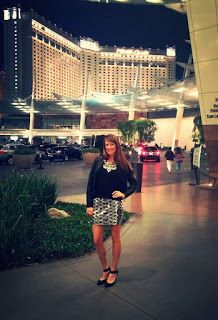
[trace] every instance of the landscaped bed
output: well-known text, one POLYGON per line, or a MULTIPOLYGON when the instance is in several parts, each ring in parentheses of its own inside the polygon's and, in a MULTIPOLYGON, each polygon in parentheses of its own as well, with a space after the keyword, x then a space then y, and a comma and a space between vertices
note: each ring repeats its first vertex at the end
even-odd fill
MULTIPOLYGON (((3 179, 0 183, 0 199, 1 203, 0 218, 0 269, 7 269, 13 267, 21 266, 37 262, 43 262, 66 257, 78 257, 87 252, 94 250, 92 235, 92 219, 85 214, 86 206, 74 203, 65 203, 61 202, 55 203, 56 195, 56 182, 50 178, 45 176, 33 174, 15 174, 3 179), (51 206, 65 211, 70 214, 70 217, 64 218, 51 218, 46 212, 51 206)), ((105 229, 105 240, 110 234, 109 227, 105 229)), ((125 212, 124 217, 125 222, 130 216, 130 214, 125 212)))

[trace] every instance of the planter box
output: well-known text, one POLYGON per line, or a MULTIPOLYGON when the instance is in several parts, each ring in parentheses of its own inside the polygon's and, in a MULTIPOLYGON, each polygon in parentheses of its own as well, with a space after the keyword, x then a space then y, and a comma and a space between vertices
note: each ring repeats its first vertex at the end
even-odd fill
POLYGON ((83 153, 83 160, 84 164, 88 165, 92 165, 94 161, 96 158, 97 157, 101 154, 99 153, 92 153, 87 152, 83 153))
POLYGON ((35 158, 35 154, 25 155, 14 154, 13 157, 15 164, 18 167, 16 168, 25 169, 31 169, 33 166, 35 158))

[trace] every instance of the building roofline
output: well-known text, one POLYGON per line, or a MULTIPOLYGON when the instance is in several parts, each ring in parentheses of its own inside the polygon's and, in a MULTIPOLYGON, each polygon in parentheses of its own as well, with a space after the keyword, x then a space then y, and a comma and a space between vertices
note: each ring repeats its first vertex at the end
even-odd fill
MULTIPOLYGON (((15 8, 20 8, 21 10, 21 14, 22 18, 26 20, 31 19, 35 20, 59 35, 77 45, 81 48, 85 49, 80 46, 80 40, 82 39, 93 42, 93 43, 97 43, 99 46, 99 51, 102 52, 107 52, 116 53, 117 49, 128 50, 138 51, 138 53, 143 53, 143 51, 148 51, 149 55, 166 55, 166 50, 168 47, 167 45, 165 49, 159 49, 145 48, 139 47, 141 48, 134 48, 115 46, 117 45, 111 46, 106 46, 108 45, 103 46, 99 45, 99 43, 98 40, 95 40, 88 37, 80 36, 79 39, 75 37, 71 34, 54 24, 49 20, 48 20, 42 16, 39 15, 35 10, 31 9, 28 11, 22 11, 22 7, 18 4, 18 5, 11 7, 5 7, 4 10, 6 9, 15 8)), ((170 46, 170 47, 175 48, 175 46, 170 46)))

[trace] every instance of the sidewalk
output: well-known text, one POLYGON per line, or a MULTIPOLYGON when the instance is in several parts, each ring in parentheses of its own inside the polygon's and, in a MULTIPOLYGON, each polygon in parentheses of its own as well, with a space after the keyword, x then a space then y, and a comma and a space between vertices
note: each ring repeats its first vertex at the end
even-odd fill
MULTIPOLYGON (((148 320, 152 319, 167 320, 218 320, 217 290, 218 276, 218 221, 217 198, 218 192, 201 189, 191 186, 186 183, 179 183, 146 188, 125 200, 125 209, 136 214, 122 227, 122 241, 123 249, 120 263, 118 280, 115 286, 109 289, 99 287, 95 284, 101 271, 95 252, 78 259, 66 259, 52 263, 29 266, 0 273, 0 300, 1 320, 27 320, 62 319, 66 320, 101 319, 125 319, 148 320)), ((85 195, 68 197, 59 197, 60 200, 84 203, 85 195)), ((106 242, 107 251, 111 254, 111 243, 109 238, 106 242)))

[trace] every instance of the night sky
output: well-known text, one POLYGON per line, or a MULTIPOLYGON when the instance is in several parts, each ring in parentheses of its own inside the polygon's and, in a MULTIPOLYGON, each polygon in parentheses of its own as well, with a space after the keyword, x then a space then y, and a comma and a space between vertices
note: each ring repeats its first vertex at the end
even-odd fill
MULTIPOLYGON (((99 41, 100 45, 116 46, 121 47, 150 48, 154 49, 159 48, 164 50, 167 45, 171 46, 175 45, 177 52, 177 60, 186 62, 191 51, 190 46, 183 41, 189 38, 187 20, 186 16, 161 6, 151 5, 133 5, 111 4, 103 4, 88 2, 81 2, 78 0, 64 0, 60 1, 48 0, 22 0, 18 1, 12 0, 0 0, 1 19, 0 38, 0 70, 3 70, 3 16, 2 11, 5 5, 10 6, 20 3, 23 10, 34 9, 39 15, 43 16, 59 27, 76 37, 85 36, 93 39, 99 41)), ((182 77, 182 69, 177 66, 177 78, 182 77)))

